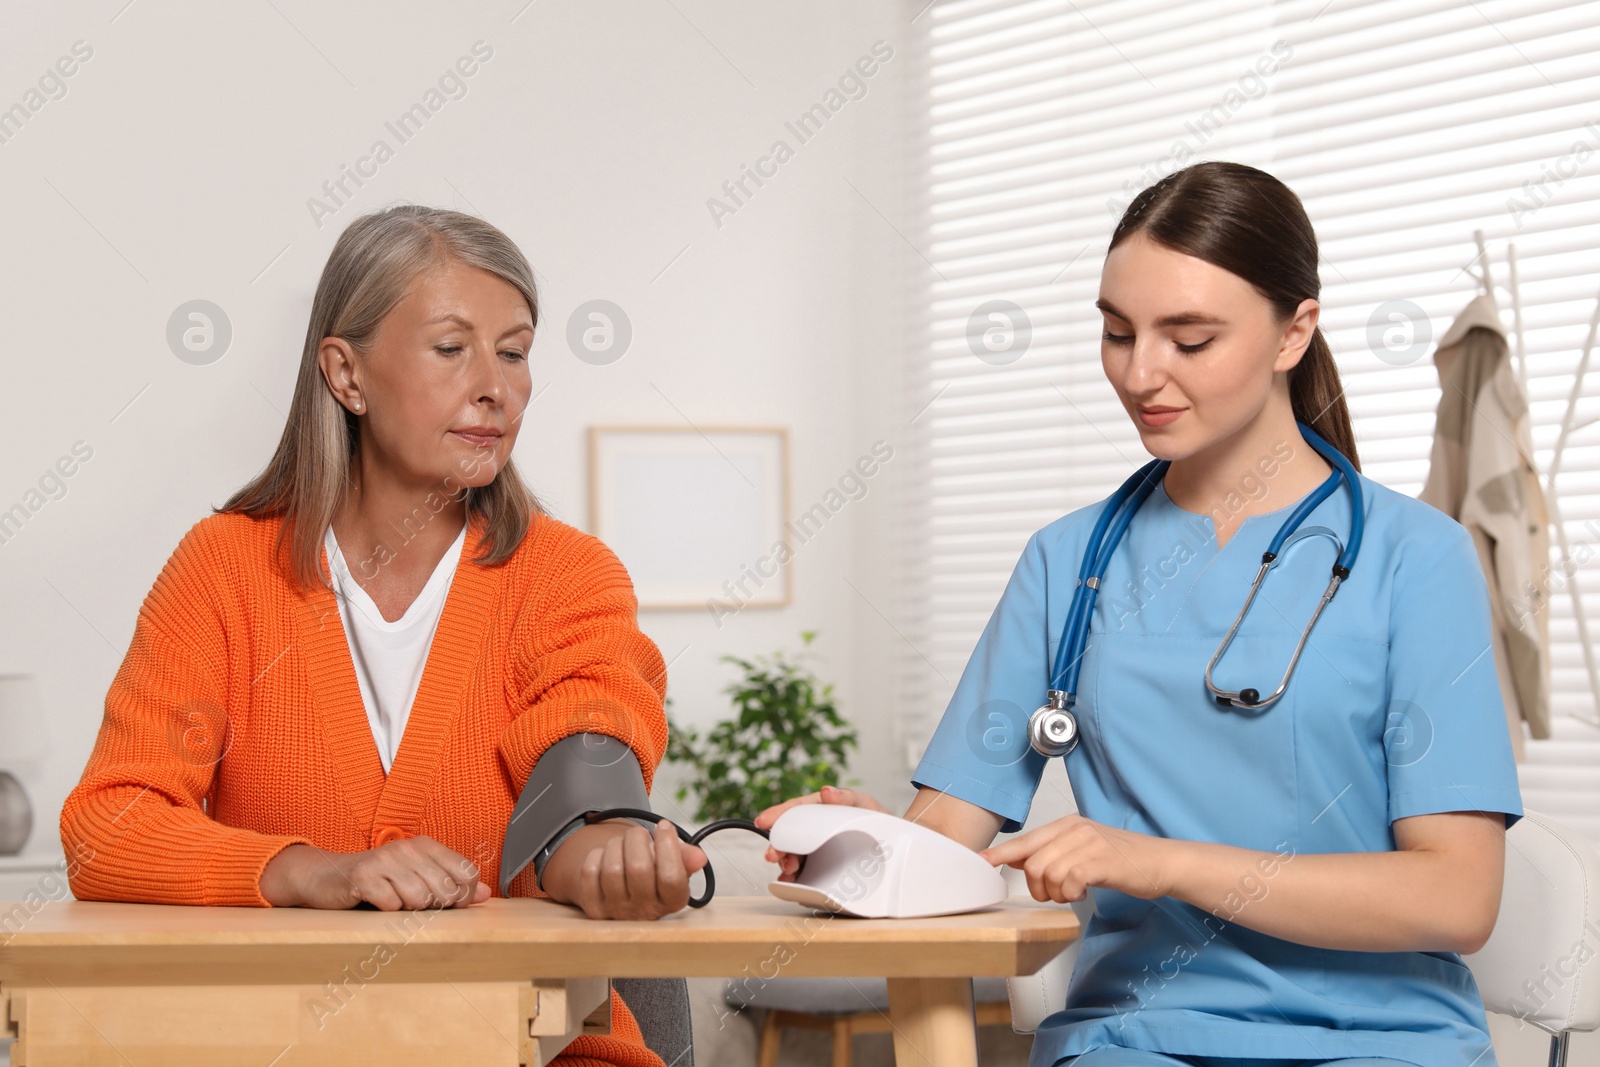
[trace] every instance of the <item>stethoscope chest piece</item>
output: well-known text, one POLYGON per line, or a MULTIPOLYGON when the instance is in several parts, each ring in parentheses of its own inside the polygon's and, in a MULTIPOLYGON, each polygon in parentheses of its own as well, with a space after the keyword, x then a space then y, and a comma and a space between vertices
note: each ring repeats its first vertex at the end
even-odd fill
MULTIPOLYGON (((1334 468, 1326 480, 1297 505, 1268 546, 1242 608, 1205 669, 1204 684, 1219 704, 1251 711, 1265 710, 1282 696, 1319 617, 1353 567, 1363 534, 1365 515, 1358 475, 1351 462, 1307 425, 1296 420, 1303 437, 1334 468), (1339 550, 1327 587, 1303 629, 1278 687, 1264 698, 1257 689, 1222 690, 1213 682, 1212 673, 1242 625, 1267 573, 1280 562, 1286 549, 1308 536, 1328 536, 1339 550), (1350 539, 1342 545, 1334 531, 1320 526, 1301 528, 1301 522, 1342 484, 1351 498, 1350 539)), ((1072 710, 1095 602, 1112 554, 1137 510, 1163 478, 1170 462, 1154 459, 1128 478, 1108 500, 1088 537, 1054 663, 1046 704, 1033 712, 1028 725, 1029 744, 1039 754, 1051 758, 1068 754, 1078 742, 1078 728, 1072 710)))
POLYGON ((1079 735, 1075 717, 1068 706, 1065 692, 1051 689, 1048 702, 1033 713, 1029 720, 1029 742, 1034 751, 1049 758, 1068 755, 1077 744, 1079 735))

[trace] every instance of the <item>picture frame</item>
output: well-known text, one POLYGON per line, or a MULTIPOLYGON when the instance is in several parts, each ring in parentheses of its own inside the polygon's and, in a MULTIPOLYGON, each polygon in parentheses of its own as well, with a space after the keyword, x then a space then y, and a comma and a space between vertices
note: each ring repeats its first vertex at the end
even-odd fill
POLYGON ((775 426, 700 426, 606 425, 588 428, 590 531, 615 552, 629 572, 641 610, 735 609, 788 606, 792 593, 788 562, 793 552, 790 524, 790 477, 788 428, 775 426))

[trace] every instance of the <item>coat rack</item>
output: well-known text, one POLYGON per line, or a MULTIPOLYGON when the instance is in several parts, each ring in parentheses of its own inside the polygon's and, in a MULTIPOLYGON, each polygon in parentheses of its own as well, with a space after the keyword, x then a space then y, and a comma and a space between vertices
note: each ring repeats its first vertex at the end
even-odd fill
MULTIPOLYGON (((1563 560, 1570 560, 1572 556, 1561 511, 1556 480, 1566 446, 1572 434, 1600 420, 1598 416, 1576 422, 1577 408, 1600 328, 1600 294, 1597 294, 1595 307, 1572 384, 1545 481, 1546 505, 1563 560)), ((1575 569, 1567 578, 1566 585, 1571 601, 1596 712, 1593 718, 1575 714, 1576 718, 1600 729, 1600 662, 1590 636, 1578 573, 1575 569)), ((1526 349, 1514 243, 1507 242, 1508 287, 1513 311, 1515 348, 1518 378, 1526 397, 1528 383, 1526 349)), ((1478 281, 1484 292, 1492 295, 1494 291, 1490 262, 1482 229, 1474 231, 1481 271, 1468 270, 1478 281)))

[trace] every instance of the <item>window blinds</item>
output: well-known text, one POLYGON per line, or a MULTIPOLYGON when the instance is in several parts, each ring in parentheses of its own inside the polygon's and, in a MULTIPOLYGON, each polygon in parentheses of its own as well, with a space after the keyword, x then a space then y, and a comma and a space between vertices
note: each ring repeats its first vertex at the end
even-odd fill
MULTIPOLYGON (((1503 317, 1512 326, 1505 244, 1514 241, 1536 462, 1548 470, 1600 284, 1600 50, 1600 3, 1557 0, 1220 1, 1175 5, 1155 0, 967 0, 935 3, 918 15, 918 249, 924 278, 909 373, 915 467, 903 523, 901 733, 909 762, 919 755, 1029 534, 1064 513, 1102 498, 1148 456, 1099 367, 1099 315, 1093 307, 1106 243, 1122 208, 1140 188, 1194 160, 1227 158, 1269 170, 1301 195, 1322 243, 1323 325, 1340 366, 1367 475, 1414 496, 1426 477, 1439 384, 1430 356, 1435 341, 1477 290, 1474 230, 1484 231, 1503 317)), ((1600 609, 1600 421, 1600 365, 1586 382, 1555 487, 1573 556, 1565 565, 1553 540, 1550 594, 1554 739, 1530 744, 1521 771, 1525 803, 1600 837, 1600 731, 1576 716, 1596 717, 1565 582, 1574 567, 1592 613, 1600 609)))

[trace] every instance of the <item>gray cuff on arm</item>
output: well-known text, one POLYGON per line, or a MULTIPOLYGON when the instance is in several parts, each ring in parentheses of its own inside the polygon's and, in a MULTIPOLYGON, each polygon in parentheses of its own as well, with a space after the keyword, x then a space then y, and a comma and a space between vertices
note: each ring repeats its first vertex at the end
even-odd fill
POLYGON ((569 736, 549 747, 536 762, 519 797, 507 828, 500 863, 500 896, 508 896, 510 882, 532 862, 541 891, 543 869, 559 845, 584 825, 586 813, 615 808, 651 809, 637 757, 625 742, 599 733, 582 733, 569 736))

